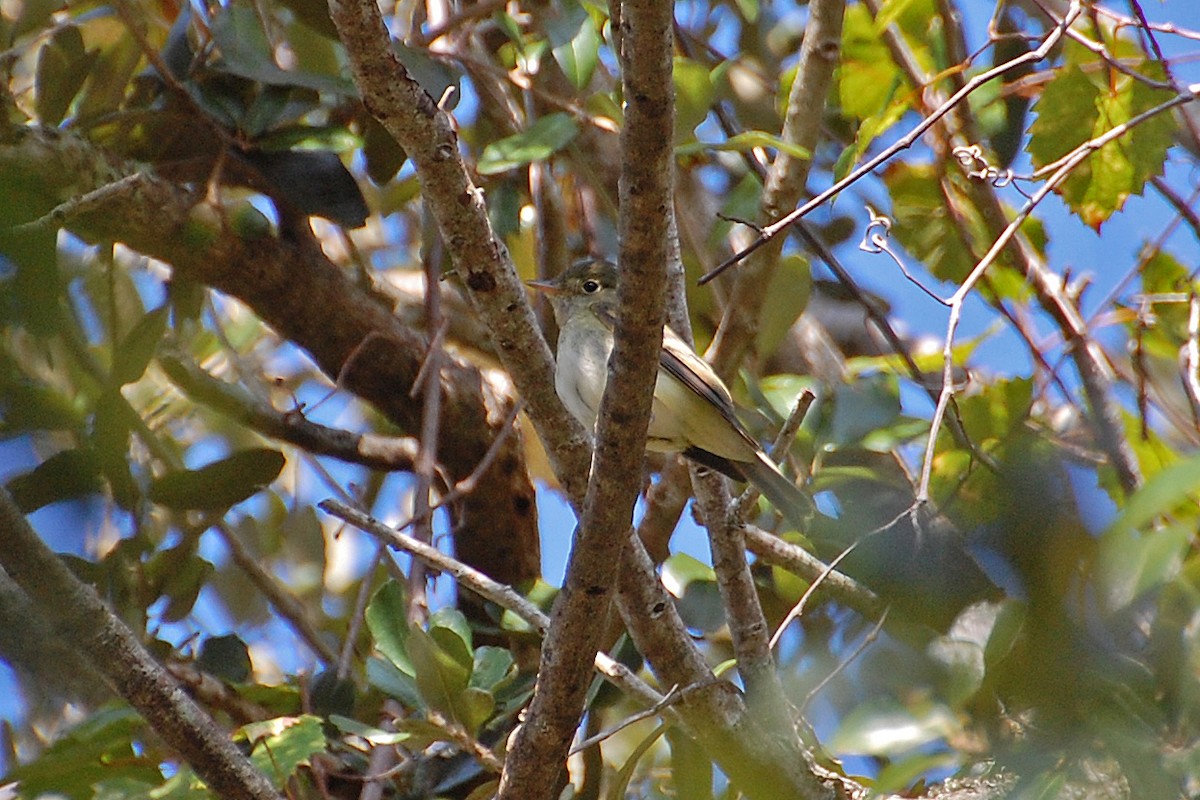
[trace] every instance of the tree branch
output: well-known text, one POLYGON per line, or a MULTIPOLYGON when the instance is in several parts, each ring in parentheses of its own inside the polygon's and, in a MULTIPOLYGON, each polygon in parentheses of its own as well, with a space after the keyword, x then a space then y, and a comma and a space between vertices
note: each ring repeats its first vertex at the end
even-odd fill
POLYGON ((112 687, 134 707, 172 748, 176 749, 216 795, 257 800, 277 800, 280 796, 267 778, 143 647, 134 634, 108 609, 93 589, 79 581, 43 542, 25 520, 7 492, 0 487, 0 565, 47 616, 58 635, 77 646, 112 687))

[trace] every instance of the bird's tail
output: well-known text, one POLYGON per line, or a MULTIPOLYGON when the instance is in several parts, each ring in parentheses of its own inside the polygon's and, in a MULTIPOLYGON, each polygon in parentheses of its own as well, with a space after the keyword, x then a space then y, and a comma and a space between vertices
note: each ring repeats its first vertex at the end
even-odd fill
POLYGON ((747 462, 737 462, 737 466, 744 475, 747 481, 757 488, 784 517, 793 526, 800 531, 805 531, 815 511, 812 501, 789 479, 776 467, 765 453, 759 451, 755 460, 747 462))

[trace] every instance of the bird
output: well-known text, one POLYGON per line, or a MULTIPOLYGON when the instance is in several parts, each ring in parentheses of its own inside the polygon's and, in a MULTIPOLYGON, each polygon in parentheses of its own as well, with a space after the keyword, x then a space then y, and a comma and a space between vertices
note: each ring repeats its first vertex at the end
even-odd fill
MULTIPOLYGON (((729 389, 711 367, 669 326, 665 326, 647 436, 647 449, 655 452, 676 453, 758 489, 790 523, 802 530, 813 511, 812 503, 800 489, 782 473, 738 419, 729 389)), ((588 430, 594 430, 608 374, 608 361, 613 349, 619 275, 617 266, 603 259, 588 259, 574 264, 552 280, 527 282, 529 286, 544 293, 549 299, 559 331, 555 373, 555 390, 570 413, 588 430)))

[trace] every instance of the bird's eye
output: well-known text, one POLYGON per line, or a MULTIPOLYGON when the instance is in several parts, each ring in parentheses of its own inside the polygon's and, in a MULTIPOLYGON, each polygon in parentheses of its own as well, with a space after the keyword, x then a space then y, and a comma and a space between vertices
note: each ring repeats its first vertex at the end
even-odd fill
POLYGON ((601 285, 599 281, 592 279, 588 279, 583 282, 582 287, 585 293, 589 294, 594 293, 600 289, 601 285))

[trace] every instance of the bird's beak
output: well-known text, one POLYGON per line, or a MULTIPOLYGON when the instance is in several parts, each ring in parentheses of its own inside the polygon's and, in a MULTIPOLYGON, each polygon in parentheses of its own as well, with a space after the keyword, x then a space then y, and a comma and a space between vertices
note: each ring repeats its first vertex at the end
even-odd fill
POLYGON ((560 295, 564 293, 563 288, 553 281, 526 281, 526 285, 532 288, 550 295, 560 295))

